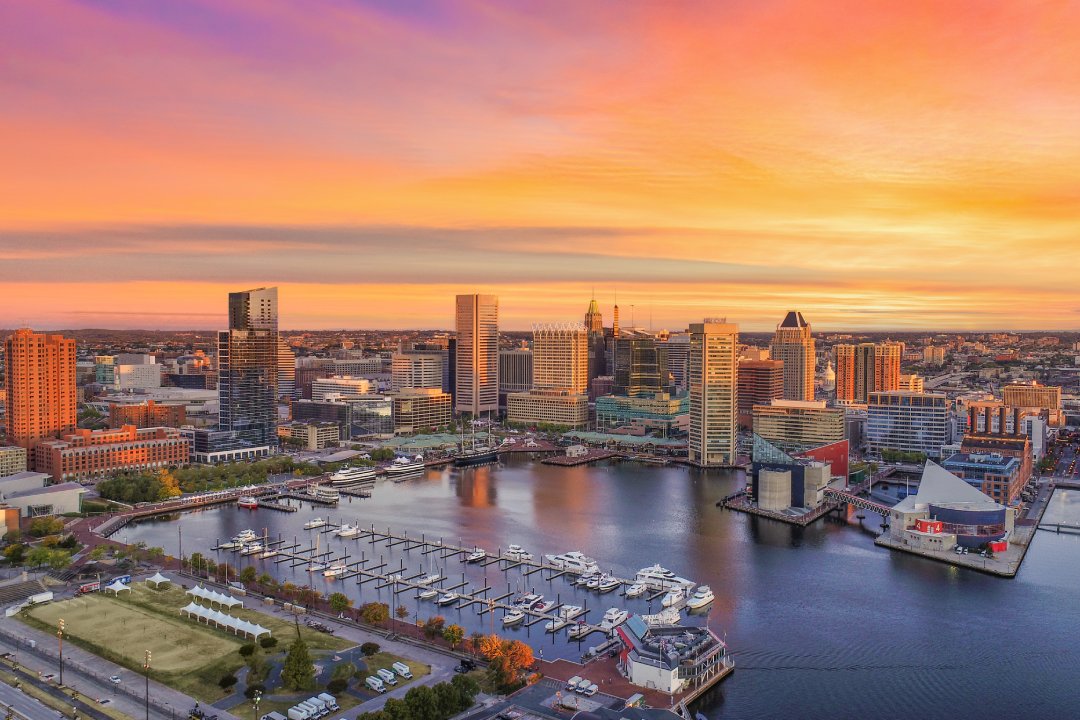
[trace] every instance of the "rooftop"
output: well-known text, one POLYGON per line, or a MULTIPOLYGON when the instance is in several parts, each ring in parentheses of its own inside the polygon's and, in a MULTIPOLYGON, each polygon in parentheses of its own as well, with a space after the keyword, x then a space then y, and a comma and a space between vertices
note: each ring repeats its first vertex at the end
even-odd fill
POLYGON ((780 323, 780 327, 787 328, 803 328, 808 326, 800 311, 789 311, 782 322, 780 323))
POLYGON ((893 509, 908 512, 926 509, 930 504, 968 510, 994 511, 1004 509, 1002 506, 964 480, 932 461, 927 460, 917 493, 900 501, 893 509))
POLYGON ((10 492, 5 494, 5 499, 13 499, 23 497, 74 491, 81 493, 87 493, 86 488, 80 484, 75 482, 67 482, 54 485, 10 492))

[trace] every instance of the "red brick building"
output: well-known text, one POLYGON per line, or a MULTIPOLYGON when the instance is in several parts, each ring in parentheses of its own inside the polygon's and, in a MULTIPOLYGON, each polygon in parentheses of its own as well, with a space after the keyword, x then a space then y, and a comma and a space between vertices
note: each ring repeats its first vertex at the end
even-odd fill
POLYGON ((752 427, 753 405, 769 405, 773 399, 783 398, 784 388, 784 363, 780 360, 740 360, 738 367, 738 413, 740 426, 747 428, 752 427))
MULTIPOLYGON (((5 341, 6 417, 7 434, 11 443, 31 451, 37 442, 46 438, 56 438, 75 429, 77 420, 76 369, 76 341, 59 335, 45 335, 23 328, 14 331, 5 341)), ((33 454, 29 458, 33 468, 33 454)))
POLYGON ((131 425, 115 429, 93 431, 78 429, 58 440, 43 440, 34 448, 35 464, 37 471, 50 474, 55 482, 71 480, 85 481, 99 479, 121 470, 146 470, 185 464, 189 461, 190 451, 189 441, 176 429, 161 427, 139 429, 131 425))
POLYGON ((122 403, 110 402, 109 407, 109 428, 117 429, 130 425, 140 428, 169 427, 178 428, 186 423, 186 407, 184 403, 158 403, 153 400, 147 400, 140 403, 122 403))

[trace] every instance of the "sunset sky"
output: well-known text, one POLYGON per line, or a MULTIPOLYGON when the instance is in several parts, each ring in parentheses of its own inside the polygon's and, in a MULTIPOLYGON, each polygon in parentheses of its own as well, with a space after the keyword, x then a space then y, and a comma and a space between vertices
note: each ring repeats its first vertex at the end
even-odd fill
POLYGON ((707 316, 726 316, 748 330, 771 329, 788 308, 799 308, 817 329, 1074 329, 1080 326, 1080 34, 1080 3, 892 0, 525 1, 101 0, 0 3, 0 327, 216 328, 224 325, 227 291, 278 284, 283 328, 451 327, 454 293, 480 291, 500 295, 502 327, 526 330, 533 321, 580 319, 594 288, 608 322, 615 291, 626 325, 633 305, 637 325, 678 328, 707 316))

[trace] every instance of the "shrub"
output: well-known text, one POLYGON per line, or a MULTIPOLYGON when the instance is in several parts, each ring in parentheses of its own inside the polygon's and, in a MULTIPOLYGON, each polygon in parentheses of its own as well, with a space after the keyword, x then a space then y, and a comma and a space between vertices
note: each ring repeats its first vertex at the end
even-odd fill
POLYGON ((371 642, 364 642, 360 648, 362 653, 366 656, 370 656, 375 654, 380 651, 380 647, 377 643, 371 642))
POLYGON ((332 694, 338 695, 344 692, 347 688, 347 680, 339 678, 337 678, 330 681, 327 685, 327 691, 332 694))
POLYGON ((237 678, 233 675, 225 675, 217 682, 221 688, 226 690, 234 686, 237 682, 237 678))
POLYGON ((264 637, 259 640, 260 646, 265 649, 269 649, 275 647, 278 643, 277 637, 264 637))
POLYGON ((253 655, 255 651, 256 647, 254 644, 249 643, 241 646, 238 652, 243 657, 249 657, 253 655))

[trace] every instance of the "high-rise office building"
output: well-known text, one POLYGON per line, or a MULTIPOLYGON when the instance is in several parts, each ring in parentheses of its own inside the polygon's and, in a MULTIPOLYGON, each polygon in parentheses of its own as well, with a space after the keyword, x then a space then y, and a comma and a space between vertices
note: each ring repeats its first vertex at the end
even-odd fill
POLYGON ((30 450, 41 440, 58 437, 75 429, 77 420, 76 363, 76 341, 59 335, 38 334, 29 329, 23 328, 14 331, 5 341, 6 412, 7 436, 11 444, 30 450))
POLYGON ((536 388, 557 388, 567 390, 574 394, 585 394, 588 389, 588 336, 585 327, 574 323, 563 324, 539 324, 533 326, 533 339, 532 386, 536 388))
POLYGON ((813 401, 816 360, 815 344, 810 325, 798 311, 789 311, 782 322, 777 326, 770 350, 771 358, 784 362, 784 399, 813 401))
POLYGON ((294 351, 279 336, 277 347, 277 392, 279 397, 292 399, 296 397, 296 357, 294 351))
POLYGON ((768 405, 773 401, 783 397, 784 378, 782 361, 767 359, 744 360, 739 361, 738 376, 739 421, 740 425, 747 428, 751 427, 753 409, 754 405, 768 405))
POLYGON ((604 375, 607 370, 606 351, 606 340, 602 323, 602 317, 594 297, 590 302, 585 317, 585 327, 588 334, 588 379, 590 383, 594 378, 604 375))
POLYGON ((902 347, 897 343, 877 343, 867 342, 856 345, 843 344, 835 346, 836 370, 836 400, 846 402, 866 403, 870 393, 877 391, 887 392, 900 389, 900 374, 902 347))
POLYGON ((735 464, 738 427, 738 326, 724 321, 707 319, 702 323, 690 324, 689 376, 690 418, 688 457, 691 463, 703 466, 729 466, 735 464))
POLYGON ((888 392, 871 392, 868 401, 868 411, 866 427, 866 439, 871 451, 878 454, 888 451, 924 455, 931 458, 939 458, 947 437, 948 402, 945 394, 892 391, 888 392))
POLYGON ((649 335, 637 333, 633 331, 624 331, 614 341, 615 350, 614 359, 614 393, 630 397, 649 396, 658 393, 675 394, 674 384, 668 365, 667 346, 649 335))
POLYGON ((666 343, 669 370, 672 376, 677 391, 685 391, 688 387, 689 357, 691 339, 689 333, 677 333, 669 336, 666 343))
POLYGON ((595 298, 590 301, 585 317, 585 328, 588 333, 598 333, 603 334, 602 316, 595 298))
POLYGON ((391 386, 393 390, 400 390, 406 388, 437 388, 441 390, 443 386, 443 374, 445 362, 442 352, 404 352, 394 354, 392 358, 392 381, 391 386))
POLYGON ((456 296, 456 315, 455 410, 460 413, 468 413, 475 416, 485 412, 497 411, 499 406, 499 376, 498 299, 493 295, 472 294, 456 296))
POLYGON ((758 404, 753 407, 753 433, 787 453, 800 453, 810 449, 837 443, 845 439, 845 409, 841 407, 828 407, 824 401, 804 401, 774 400, 767 404, 758 404))
POLYGON ((219 397, 219 430, 234 433, 236 443, 249 447, 269 447, 277 444, 276 413, 278 366, 278 316, 277 287, 229 293, 229 329, 218 333, 219 397))

